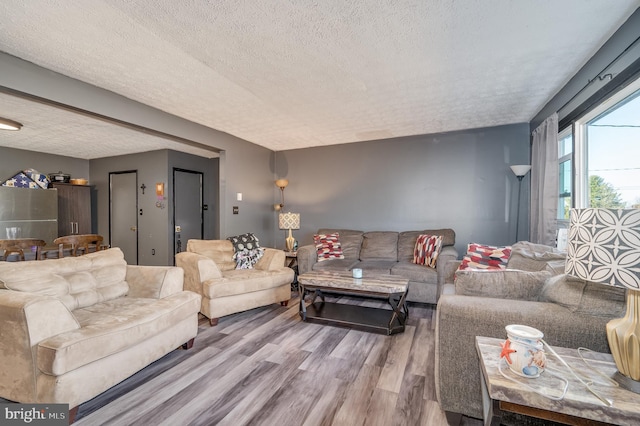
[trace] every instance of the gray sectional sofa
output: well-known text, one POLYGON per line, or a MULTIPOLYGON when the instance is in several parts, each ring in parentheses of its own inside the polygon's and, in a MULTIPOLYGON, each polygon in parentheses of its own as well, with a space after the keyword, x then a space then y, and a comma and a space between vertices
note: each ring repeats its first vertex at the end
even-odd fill
MULTIPOLYGON (((573 348, 584 347, 600 352, 610 352, 606 335, 606 323, 611 319, 623 316, 625 309, 625 290, 575 279, 564 274, 564 255, 553 248, 520 241, 514 245, 506 271, 459 271, 455 280, 451 274, 446 279, 448 283, 438 304, 436 318, 435 365, 436 395, 441 408, 446 412, 448 417, 455 419, 461 414, 476 418, 482 418, 482 399, 479 361, 475 346, 475 336, 483 336, 506 339, 505 325, 514 324, 524 324, 542 330, 545 341, 551 345, 573 348)), ((450 262, 447 269, 452 275, 460 262, 450 262)))
POLYGON ((356 230, 336 229, 319 229, 317 234, 325 234, 338 233, 345 259, 332 259, 318 262, 317 254, 315 245, 307 245, 298 249, 297 256, 299 273, 303 274, 310 271, 340 271, 347 272, 360 267, 365 275, 369 273, 399 275, 409 279, 408 301, 436 304, 438 300, 445 278, 445 266, 448 261, 457 259, 458 253, 454 246, 455 242, 455 232, 451 229, 422 230, 398 232, 390 231, 377 231, 365 232, 356 230), (422 234, 443 236, 442 248, 437 261, 436 268, 412 263, 417 237, 422 234))

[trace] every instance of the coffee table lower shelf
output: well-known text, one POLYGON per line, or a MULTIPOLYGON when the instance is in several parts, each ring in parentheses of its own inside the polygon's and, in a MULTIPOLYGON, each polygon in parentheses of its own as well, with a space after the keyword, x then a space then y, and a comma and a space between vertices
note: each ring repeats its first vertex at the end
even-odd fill
POLYGON ((391 321, 394 311, 383 309, 363 306, 326 302, 314 302, 306 307, 306 315, 300 314, 303 320, 310 322, 341 326, 388 335, 403 332, 405 327, 396 315, 392 323, 391 321))

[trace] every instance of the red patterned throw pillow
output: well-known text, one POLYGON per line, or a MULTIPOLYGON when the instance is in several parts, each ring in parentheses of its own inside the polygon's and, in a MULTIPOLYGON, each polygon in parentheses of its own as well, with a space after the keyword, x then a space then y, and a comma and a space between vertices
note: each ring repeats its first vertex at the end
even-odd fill
POLYGON ((475 243, 468 244, 467 254, 463 258, 459 270, 468 269, 498 270, 505 269, 511 253, 511 246, 500 247, 496 246, 483 245, 475 243))
POLYGON ((424 235, 419 235, 416 241, 414 252, 413 263, 421 265, 425 265, 435 269, 436 266, 436 262, 442 246, 442 236, 424 235))
POLYGON ((344 256, 339 239, 339 233, 334 233, 330 234, 318 234, 314 235, 314 243, 316 247, 318 262, 319 262, 331 259, 344 259, 344 256))

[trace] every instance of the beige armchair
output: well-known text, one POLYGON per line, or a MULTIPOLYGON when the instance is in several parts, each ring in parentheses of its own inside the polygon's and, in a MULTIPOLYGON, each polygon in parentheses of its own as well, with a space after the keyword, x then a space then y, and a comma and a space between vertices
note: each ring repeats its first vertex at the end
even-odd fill
POLYGON ((233 259, 234 251, 232 243, 227 240, 188 240, 187 251, 176 255, 176 265, 184 269, 184 288, 202 295, 201 308, 200 312, 208 318, 212 326, 217 325, 219 317, 279 302, 286 307, 291 296, 291 284, 294 278, 294 271, 285 266, 285 253, 281 250, 265 248, 263 257, 256 263, 253 269, 235 269, 235 263, 233 259))

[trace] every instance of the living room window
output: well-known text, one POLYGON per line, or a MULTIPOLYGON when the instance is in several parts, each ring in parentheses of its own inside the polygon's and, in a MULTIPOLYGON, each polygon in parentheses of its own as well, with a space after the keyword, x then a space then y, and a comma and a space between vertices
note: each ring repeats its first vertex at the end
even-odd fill
POLYGON ((578 208, 592 207, 615 208, 640 208, 640 78, 575 122, 572 135, 570 127, 560 133, 558 138, 559 152, 559 195, 558 220, 568 220, 568 208, 572 205, 578 208), (573 161, 573 200, 571 176, 572 159, 573 161))
POLYGON ((572 206, 572 164, 573 142, 573 137, 572 128, 570 127, 559 133, 558 148, 558 161, 559 173, 558 177, 559 187, 559 197, 557 215, 559 221, 569 221, 569 211, 572 206))

